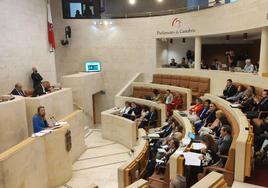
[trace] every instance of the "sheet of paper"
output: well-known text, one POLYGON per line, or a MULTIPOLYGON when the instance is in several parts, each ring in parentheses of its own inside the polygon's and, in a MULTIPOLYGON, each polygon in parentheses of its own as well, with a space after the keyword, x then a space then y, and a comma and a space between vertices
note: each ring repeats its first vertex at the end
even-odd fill
POLYGON ((168 148, 168 145, 163 145, 160 147, 164 149, 168 148))
POLYGON ((238 108, 242 105, 238 104, 231 104, 230 106, 233 108, 238 108))
POLYGON ((165 153, 166 152, 165 149, 159 148, 156 150, 160 153, 165 153))
POLYGON ((148 134, 148 137, 153 138, 160 138, 159 134, 151 133, 153 134, 148 134))
POLYGON ((201 156, 203 156, 203 154, 191 152, 186 152, 188 153, 184 153, 185 163, 185 165, 198 166, 202 165, 201 164, 201 160, 198 158, 201 156))
POLYGON ((192 146, 194 150, 201 150, 202 148, 206 148, 206 145, 201 143, 192 143, 192 146))
POLYGON ((66 122, 56 122, 56 126, 59 125, 64 125, 68 123, 66 122))
POLYGON ((183 138, 182 141, 183 145, 186 146, 190 144, 191 140, 192 139, 187 138, 183 138))
POLYGON ((162 160, 156 159, 156 162, 159 163, 164 163, 164 161, 162 160))

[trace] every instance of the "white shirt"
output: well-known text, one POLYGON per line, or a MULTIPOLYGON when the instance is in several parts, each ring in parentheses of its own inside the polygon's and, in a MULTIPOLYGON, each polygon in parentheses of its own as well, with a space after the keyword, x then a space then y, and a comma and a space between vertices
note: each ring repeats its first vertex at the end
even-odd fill
POLYGON ((252 73, 254 71, 254 67, 253 64, 248 65, 246 64, 243 70, 244 72, 248 73, 252 73))
POLYGON ((120 114, 127 114, 129 112, 130 108, 131 107, 126 107, 126 106, 120 110, 120 114))
POLYGON ((173 95, 171 93, 166 97, 165 102, 165 104, 171 104, 173 100, 173 95))

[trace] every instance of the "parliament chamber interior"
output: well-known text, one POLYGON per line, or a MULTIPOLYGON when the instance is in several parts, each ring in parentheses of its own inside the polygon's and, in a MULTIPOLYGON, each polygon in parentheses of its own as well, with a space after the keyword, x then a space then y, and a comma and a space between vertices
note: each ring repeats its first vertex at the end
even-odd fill
POLYGON ((207 188, 239 188, 268 187, 268 0, 18 0, 1 0, 0 6, 0 188, 207 188))

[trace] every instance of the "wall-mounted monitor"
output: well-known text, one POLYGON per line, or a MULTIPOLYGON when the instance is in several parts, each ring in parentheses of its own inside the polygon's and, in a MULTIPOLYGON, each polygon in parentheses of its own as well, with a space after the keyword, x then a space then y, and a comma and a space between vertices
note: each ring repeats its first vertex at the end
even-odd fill
POLYGON ((101 70, 101 63, 98 61, 89 61, 85 62, 85 71, 88 72, 100 72, 101 70))

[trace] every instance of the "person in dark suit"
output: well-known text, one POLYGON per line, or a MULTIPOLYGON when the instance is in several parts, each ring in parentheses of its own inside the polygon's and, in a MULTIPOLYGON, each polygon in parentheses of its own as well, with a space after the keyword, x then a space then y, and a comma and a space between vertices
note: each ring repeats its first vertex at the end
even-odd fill
POLYGON ((159 132, 160 137, 163 138, 169 135, 169 133, 170 135, 173 129, 172 125, 175 120, 172 118, 170 118, 165 126, 161 127, 161 128, 159 132))
POLYGON ((15 86, 15 87, 11 92, 12 95, 21 96, 25 97, 26 96, 22 88, 22 85, 20 83, 16 83, 15 86))
POLYGON ((140 128, 145 128, 147 126, 153 126, 155 127, 157 123, 157 113, 154 107, 151 107, 149 114, 146 116, 145 117, 142 121, 139 127, 140 128))
POLYGON ((245 112, 247 113, 247 118, 250 119, 256 118, 258 117, 260 112, 263 111, 268 111, 268 90, 264 90, 262 93, 262 97, 261 100, 258 100, 258 98, 254 97, 255 105, 256 105, 254 110, 252 111, 245 112))
POLYGON ((123 115, 123 117, 124 117, 133 121, 137 118, 139 118, 141 115, 141 110, 140 108, 136 103, 132 102, 131 104, 131 108, 128 112, 128 113, 123 115))
POLYGON ((202 120, 198 120, 200 121, 195 122, 194 127, 195 125, 195 132, 198 133, 201 128, 201 127, 206 126, 211 123, 216 119, 216 113, 217 109, 215 104, 213 103, 211 103, 207 112, 206 113, 206 117, 202 120))
POLYGON ((237 89, 235 85, 234 86, 231 79, 228 79, 227 82, 225 89, 223 90, 223 94, 224 98, 232 97, 233 96, 237 93, 237 89))
POLYGON ((221 134, 220 133, 220 138, 217 142, 219 150, 219 154, 222 155, 228 155, 229 149, 231 145, 232 141, 231 131, 232 131, 230 126, 228 125, 223 125, 220 132, 221 134))
POLYGON ((39 83, 41 84, 36 85, 32 96, 33 97, 41 96, 46 94, 45 88, 43 83, 39 83))
POLYGON ((41 96, 46 94, 50 92, 51 92, 51 87, 49 82, 47 81, 45 81, 41 83, 35 87, 35 89, 33 93, 33 97, 41 96))
POLYGON ((33 80, 33 88, 34 90, 36 86, 40 85, 42 80, 43 80, 42 76, 38 73, 38 71, 36 67, 33 67, 32 70, 33 71, 31 75, 31 79, 33 80))

